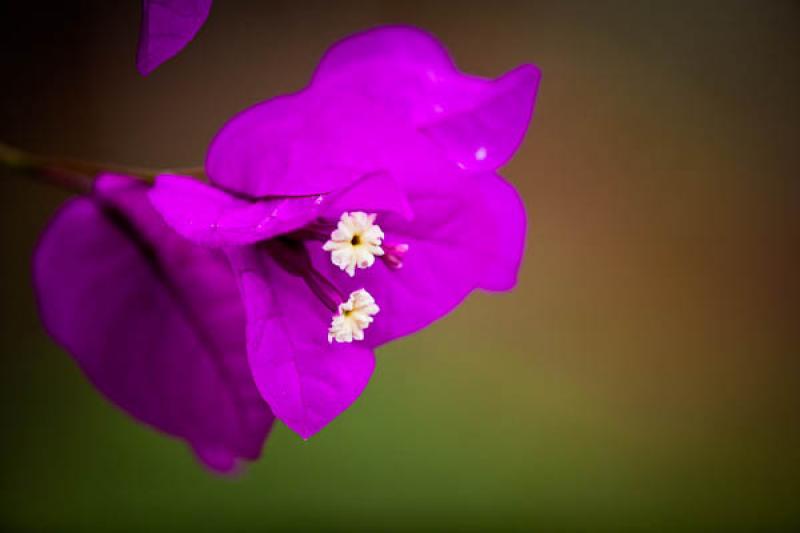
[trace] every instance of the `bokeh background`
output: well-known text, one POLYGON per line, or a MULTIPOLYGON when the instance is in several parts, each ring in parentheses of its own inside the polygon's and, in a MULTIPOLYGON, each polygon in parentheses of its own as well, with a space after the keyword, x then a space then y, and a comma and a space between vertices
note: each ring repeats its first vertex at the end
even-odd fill
POLYGON ((139 2, 125 1, 3 2, 0 139, 32 151, 135 165, 173 167, 201 162, 208 141, 229 116, 255 102, 303 87, 326 46, 349 33, 382 23, 413 23, 438 35, 465 71, 493 77, 523 62, 537 63, 544 75, 535 116, 525 143, 503 173, 522 191, 532 223, 519 288, 506 295, 475 294, 452 315, 421 333, 380 350, 377 375, 356 405, 308 443, 278 425, 258 462, 237 479, 217 478, 199 467, 183 444, 140 426, 102 399, 37 323, 28 267, 36 237, 66 194, 4 173, 0 185, 0 352, 0 528, 4 531, 505 531, 789 531, 800 526, 800 289, 798 257, 800 233, 800 3, 787 1, 643 2, 217 1, 202 31, 183 53, 144 80, 134 68, 139 2))

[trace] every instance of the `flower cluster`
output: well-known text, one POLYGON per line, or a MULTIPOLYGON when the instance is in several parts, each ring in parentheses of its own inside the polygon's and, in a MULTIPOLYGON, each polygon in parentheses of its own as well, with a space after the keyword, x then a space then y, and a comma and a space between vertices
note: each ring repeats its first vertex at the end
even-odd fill
POLYGON ((373 349, 391 340, 415 332, 448 313, 476 288, 493 291, 513 288, 524 249, 526 223, 523 204, 515 189, 496 173, 521 144, 532 113, 540 72, 526 64, 492 81, 460 73, 440 44, 427 33, 408 27, 384 27, 351 36, 328 50, 307 89, 253 106, 228 122, 212 142, 206 159, 207 184, 178 174, 158 176, 152 189, 119 176, 100 179, 95 201, 77 200, 55 220, 36 255, 37 279, 44 320, 55 338, 69 349, 102 391, 134 415, 190 442, 207 464, 228 466, 237 458, 250 458, 268 431, 273 415, 304 438, 312 436, 346 409, 362 393, 375 367, 373 349), (143 265, 140 273, 104 251, 114 239, 143 265), (75 253, 96 259, 96 267, 79 273, 75 253), (98 220, 105 219, 108 230, 77 231, 80 222, 102 228, 98 220), (161 388, 143 382, 147 373, 161 388), (76 285, 63 288, 64 278, 76 285))

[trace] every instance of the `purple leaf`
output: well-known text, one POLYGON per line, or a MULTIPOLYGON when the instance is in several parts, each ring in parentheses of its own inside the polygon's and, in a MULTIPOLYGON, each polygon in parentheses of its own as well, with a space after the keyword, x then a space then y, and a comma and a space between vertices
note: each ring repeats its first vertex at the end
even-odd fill
POLYGON ((305 439, 316 433, 352 404, 366 386, 374 368, 374 357, 370 348, 362 345, 330 344, 326 338, 331 312, 321 305, 299 273, 303 271, 303 253, 279 243, 272 243, 269 251, 255 247, 236 248, 230 251, 231 262, 238 275, 248 318, 247 334, 250 365, 258 387, 278 418, 305 439))
POLYGON ((245 343, 245 317, 235 280, 223 254, 193 245, 168 228, 147 201, 147 185, 125 176, 106 175, 99 178, 94 197, 70 200, 57 214, 42 237, 34 258, 34 280, 42 319, 52 338, 69 352, 96 387, 113 402, 139 420, 169 434, 186 440, 201 460, 215 471, 231 471, 240 459, 256 460, 273 422, 273 416, 256 389, 248 367, 245 343))
POLYGON ((340 290, 346 294, 366 286, 382 310, 368 331, 365 343, 375 346, 419 330, 449 313, 474 289, 509 290, 515 285, 524 249, 526 222, 524 206, 517 192, 502 178, 493 174, 459 175, 451 176, 449 181, 439 173, 435 179, 419 180, 408 191, 410 204, 416 216, 410 221, 388 214, 377 218, 385 233, 385 243, 405 243, 409 248, 403 259, 402 268, 396 269, 379 260, 370 268, 360 271, 352 278, 342 277, 326 252, 316 243, 307 244, 314 268, 331 279, 336 279, 340 290))
POLYGON ((212 182, 226 189, 254 197, 306 195, 330 191, 347 185, 366 173, 383 170, 401 178, 393 168, 400 158, 427 162, 432 155, 447 158, 454 167, 467 172, 491 172, 509 160, 520 144, 530 120, 540 77, 538 68, 526 64, 493 81, 460 72, 439 43, 431 35, 411 27, 384 27, 353 35, 333 46, 322 60, 309 86, 298 93, 269 100, 244 111, 229 121, 217 135, 209 148, 205 167, 212 182), (424 145, 424 140, 435 144, 435 150, 424 145), (414 138, 414 133, 423 133, 422 138, 414 138))
POLYGON ((372 347, 419 330, 453 310, 473 289, 508 290, 515 285, 524 247, 526 224, 525 209, 516 190, 495 173, 517 150, 530 121, 539 81, 539 70, 526 64, 493 81, 461 73, 435 38, 411 27, 384 27, 354 35, 333 46, 321 62, 310 85, 301 92, 260 103, 230 120, 212 142, 205 164, 211 185, 157 183, 152 201, 176 231, 197 242, 225 247, 238 278, 247 314, 248 353, 256 384, 278 417, 305 438, 316 432, 356 400, 373 370, 372 347), (308 207, 302 203, 311 195, 321 200, 308 207), (280 207, 273 218, 264 218, 273 206, 280 207))
POLYGON ((239 198, 190 177, 167 175, 158 176, 155 185, 149 192, 150 200, 157 211, 163 216, 166 223, 179 234, 199 244, 214 247, 238 246, 254 243, 297 230, 310 223, 318 217, 335 217, 343 211, 356 208, 394 212, 409 220, 413 215, 404 193, 394 179, 387 175, 378 173, 366 176, 350 186, 336 192, 302 197, 286 197, 258 200, 250 200, 239 198))
POLYGON ((221 190, 188 177, 166 175, 157 177, 156 183, 149 195, 154 207, 175 231, 198 244, 216 247, 249 244, 298 229, 314 219, 323 200, 323 195, 292 198, 281 198, 258 201, 237 198, 221 190))
POLYGON ((148 75, 163 63, 177 54, 192 40, 204 23, 209 13, 211 6, 211 0, 143 0, 142 6, 142 19, 137 56, 137 67, 142 75, 148 75))
POLYGON ((393 110, 399 121, 407 121, 442 145, 446 152, 460 168, 470 171, 491 171, 506 163, 519 146, 530 121, 540 78, 540 71, 532 65, 523 65, 495 80, 489 80, 460 72, 439 42, 432 36, 415 28, 398 26, 375 29, 353 35, 332 47, 322 60, 314 76, 313 87, 318 91, 345 91, 359 95, 370 107, 393 110))

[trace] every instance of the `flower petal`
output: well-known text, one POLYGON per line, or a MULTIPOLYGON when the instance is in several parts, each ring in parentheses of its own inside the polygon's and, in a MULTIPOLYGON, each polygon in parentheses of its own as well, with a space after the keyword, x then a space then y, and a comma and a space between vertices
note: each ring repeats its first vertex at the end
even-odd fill
MULTIPOLYGON (((242 247, 228 251, 232 266, 237 273, 248 319, 247 327, 248 349, 252 372, 259 389, 277 417, 306 440, 324 427, 356 400, 367 384, 374 368, 374 355, 369 347, 359 344, 331 344, 326 340, 332 314, 318 299, 301 277, 275 260, 276 255, 295 253, 287 247, 282 250, 276 249, 282 244, 272 242, 270 251, 262 247, 242 247)), ((289 262, 298 260, 289 256, 289 262)))
POLYGON ((225 189, 254 197, 273 196, 299 196, 328 192, 346 186, 366 173, 380 169, 378 156, 391 136, 391 124, 374 113, 367 112, 358 94, 306 91, 273 99, 249 108, 233 118, 223 127, 212 142, 207 155, 206 170, 211 181, 225 189))
POLYGON ((401 184, 391 175, 385 172, 375 172, 367 175, 350 185, 324 197, 320 216, 329 219, 338 219, 342 213, 346 211, 357 210, 386 213, 393 213, 405 219, 412 219, 413 211, 401 184))
POLYGON ((226 189, 251 196, 308 195, 340 189, 365 174, 378 171, 394 172, 399 161, 428 157, 446 157, 450 165, 468 172, 494 171, 515 153, 529 124, 540 73, 534 66, 524 65, 498 79, 489 80, 460 73, 443 48, 431 35, 410 27, 384 27, 354 35, 333 46, 321 62, 309 87, 298 93, 261 103, 234 117, 217 135, 209 150, 206 167, 210 180, 226 189), (435 151, 421 149, 419 137, 436 147, 435 151))
POLYGON ((188 177, 165 175, 157 177, 154 187, 148 193, 151 202, 169 226, 182 236, 198 244, 213 247, 239 246, 253 243, 298 230, 318 217, 338 218, 341 213, 355 207, 373 211, 394 212, 408 219, 413 215, 404 193, 397 182, 384 172, 367 175, 347 187, 329 194, 253 201, 235 197, 217 188, 188 177))
POLYGON ((484 222, 489 233, 487 239, 493 241, 493 246, 487 251, 488 255, 484 262, 485 268, 477 287, 489 291, 507 291, 516 287, 518 274, 524 254, 527 229, 527 221, 524 203, 518 192, 508 181, 497 175, 484 175, 478 178, 473 193, 480 199, 484 222))
POLYGON ((456 68, 446 49, 434 36, 420 29, 410 26, 390 25, 375 28, 353 34, 332 45, 325 53, 313 76, 312 84, 339 83, 342 77, 352 74, 364 72, 368 69, 380 69, 385 66, 387 70, 404 71, 395 73, 398 77, 412 70, 427 70, 433 76, 456 68))
POLYGON ((427 187, 409 191, 409 198, 416 217, 409 221, 390 215, 381 219, 386 244, 409 244, 401 269, 391 269, 382 261, 378 261, 371 268, 359 271, 352 279, 342 274, 331 262, 327 253, 314 243, 307 245, 313 264, 345 292, 363 287, 371 293, 382 311, 366 334, 366 343, 375 346, 420 329, 448 313, 474 289, 507 290, 515 284, 524 246, 525 228, 524 207, 516 191, 501 177, 491 174, 459 176, 455 183, 443 183, 444 178, 429 181, 427 187))
POLYGON ((153 205, 171 227, 181 235, 196 243, 214 247, 249 244, 298 229, 316 217, 323 199, 321 195, 305 197, 250 201, 234 197, 217 188, 187 177, 165 175, 158 177, 149 197, 153 205))
POLYGON ((170 231, 147 201, 145 184, 129 177, 106 175, 99 178, 95 197, 71 200, 60 210, 42 237, 34 258, 34 281, 42 320, 53 339, 70 353, 96 387, 114 403, 144 423, 187 441, 204 463, 215 470, 230 471, 240 459, 257 459, 274 418, 254 385, 246 358, 244 314, 235 281, 225 257, 217 252, 194 246, 170 231))
POLYGON ((488 82, 479 96, 463 109, 444 114, 441 118, 428 121, 420 125, 420 129, 443 147, 448 155, 461 169, 479 171, 492 171, 508 162, 521 144, 531 119, 540 77, 539 70, 530 65, 524 65, 495 80, 488 82))
POLYGON ((164 62, 177 54, 192 40, 204 23, 209 13, 211 5, 211 0, 143 0, 143 12, 137 57, 137 67, 142 75, 148 75, 164 62))
POLYGON ((521 143, 530 120, 540 77, 539 69, 531 65, 524 65, 493 81, 460 73, 443 47, 433 36, 412 27, 382 27, 354 35, 333 46, 324 57, 314 76, 313 86, 316 91, 347 91, 360 96, 366 105, 395 113, 399 121, 406 120, 440 144, 455 163, 468 171, 492 171, 508 161, 521 143))

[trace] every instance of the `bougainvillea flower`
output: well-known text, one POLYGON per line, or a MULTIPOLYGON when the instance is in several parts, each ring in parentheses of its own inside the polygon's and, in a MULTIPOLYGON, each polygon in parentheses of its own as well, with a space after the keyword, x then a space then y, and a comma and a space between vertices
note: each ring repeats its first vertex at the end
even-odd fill
POLYGON ((523 203, 514 189, 495 172, 518 148, 530 119, 540 74, 535 67, 524 65, 493 81, 459 73, 440 43, 417 29, 390 27, 359 34, 337 44, 325 55, 309 87, 299 93, 271 100, 244 111, 225 126, 212 143, 205 165, 211 185, 178 176, 159 176, 149 198, 175 231, 196 242, 225 250, 236 273, 246 311, 249 361, 257 386, 277 417, 306 439, 351 405, 365 387, 374 369, 374 347, 418 330, 453 310, 473 289, 507 290, 514 286, 522 256, 526 224, 523 203))
POLYGON ((42 237, 34 258, 34 281, 42 320, 50 335, 71 354, 94 385, 112 401, 134 417, 166 433, 184 439, 206 465, 218 471, 231 471, 239 461, 257 459, 274 419, 252 380, 245 349, 245 318, 234 275, 221 252, 194 245, 167 227, 146 199, 148 185, 137 179, 115 175, 104 175, 97 179, 93 196, 70 200, 57 214, 42 237))
POLYGON ((142 18, 137 56, 137 67, 142 75, 148 75, 159 66, 182 50, 194 37, 204 23, 209 13, 211 5, 211 0, 142 0, 142 18))

